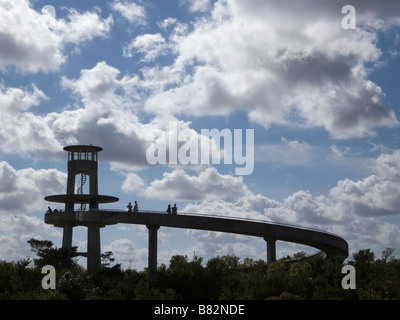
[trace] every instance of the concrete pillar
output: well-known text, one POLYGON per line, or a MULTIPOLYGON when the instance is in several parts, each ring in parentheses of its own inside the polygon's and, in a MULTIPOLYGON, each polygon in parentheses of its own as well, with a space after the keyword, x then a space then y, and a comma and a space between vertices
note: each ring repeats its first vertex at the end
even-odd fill
POLYGON ((264 240, 266 241, 267 245, 267 263, 270 263, 276 261, 276 239, 267 237, 265 237, 264 240))
POLYGON ((157 269, 157 233, 160 226, 156 225, 146 225, 149 231, 148 258, 148 273, 149 281, 150 281, 154 280, 156 275, 157 269))
POLYGON ((97 273, 99 271, 101 263, 101 258, 100 235, 100 227, 96 225, 92 226, 88 226, 88 230, 87 253, 87 271, 93 274, 97 273))
POLYGON ((93 166, 94 168, 90 171, 89 178, 89 193, 92 195, 97 195, 98 193, 98 186, 97 167, 97 163, 94 163, 93 166))
POLYGON ((63 250, 70 251, 72 248, 72 241, 73 227, 71 226, 64 226, 63 229, 63 233, 62 246, 63 250))
MULTIPOLYGON (((92 195, 98 195, 98 188, 97 169, 97 162, 93 162, 93 168, 88 176, 89 180, 89 193, 92 195)), ((95 201, 91 201, 89 204, 89 208, 90 210, 94 210, 99 208, 98 203, 96 200, 95 201)))
MULTIPOLYGON (((74 195, 75 183, 75 174, 73 174, 70 163, 68 165, 68 172, 67 187, 66 194, 69 195, 74 195)), ((67 199, 66 203, 65 204, 65 211, 67 212, 74 211, 74 201, 71 199, 67 199)))

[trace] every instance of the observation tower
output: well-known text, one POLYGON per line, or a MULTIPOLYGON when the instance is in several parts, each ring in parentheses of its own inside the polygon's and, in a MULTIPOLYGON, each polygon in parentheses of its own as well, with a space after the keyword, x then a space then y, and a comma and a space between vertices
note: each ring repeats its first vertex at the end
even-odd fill
MULTIPOLYGON (((101 147, 90 145, 74 145, 64 147, 64 150, 68 152, 68 176, 66 194, 51 195, 44 198, 48 201, 65 204, 65 214, 76 212, 83 213, 89 215, 94 211, 98 210, 101 203, 110 203, 120 201, 117 197, 102 195, 98 195, 98 152, 102 151, 101 147), (88 193, 84 193, 85 185, 87 185, 88 193), (76 185, 77 177, 79 175, 79 180, 76 185), (74 207, 78 204, 78 208, 74 207)), ((87 253, 80 254, 87 256, 87 269, 91 272, 96 272, 100 266, 100 258, 101 254, 100 247, 100 228, 106 226, 100 222, 93 222, 86 224, 88 229, 88 249, 87 253)), ((72 220, 70 221, 66 220, 55 225, 63 228, 63 232, 62 249, 67 250, 72 250, 72 235, 73 227, 79 225, 72 220)))
POLYGON ((322 257, 339 256, 344 259, 349 255, 348 243, 337 235, 319 230, 258 220, 248 220, 238 217, 230 217, 214 216, 210 213, 204 214, 199 214, 179 212, 171 215, 158 211, 148 211, 128 212, 124 210, 105 210, 99 209, 99 204, 117 202, 119 198, 98 194, 98 154, 103 148, 90 145, 76 145, 63 147, 68 153, 68 177, 66 194, 46 196, 44 200, 65 204, 65 212, 46 212, 44 222, 64 229, 62 246, 64 250, 72 250, 72 233, 73 227, 84 226, 88 228, 87 253, 76 253, 87 257, 87 271, 95 274, 100 268, 101 249, 100 242, 100 228, 121 223, 144 225, 148 228, 148 273, 150 282, 155 278, 157 270, 157 234, 160 227, 166 227, 205 230, 230 233, 258 237, 264 239, 267 245, 267 263, 275 262, 276 258, 276 241, 292 242, 313 247, 321 251, 316 254, 322 257), (76 185, 77 175, 80 179, 76 185))

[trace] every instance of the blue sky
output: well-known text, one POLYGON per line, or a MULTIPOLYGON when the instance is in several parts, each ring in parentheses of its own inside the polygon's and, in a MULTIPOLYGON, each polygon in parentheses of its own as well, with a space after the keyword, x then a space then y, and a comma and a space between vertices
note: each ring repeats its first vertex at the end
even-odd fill
MULTIPOLYGON (((64 193, 66 188, 67 154, 62 148, 71 144, 95 144, 105 149, 99 154, 99 193, 119 197, 120 202, 102 207, 124 209, 129 201, 137 200, 141 210, 165 210, 168 203, 177 203, 180 211, 224 215, 294 224, 334 232, 349 242, 350 253, 369 248, 378 255, 387 247, 396 247, 395 255, 399 257, 400 223, 400 140, 399 129, 400 3, 394 0, 357 2, 304 0, 298 1, 181 0, 177 1, 78 1, 0 0, 0 260, 16 260, 32 254, 26 242, 31 237, 51 240, 61 247, 61 230, 43 223, 44 212, 49 204, 43 199, 47 195, 64 193), (236 164, 202 165, 166 164, 149 165, 146 156, 148 134, 167 135, 172 122, 191 139, 199 139, 202 129, 254 130, 254 169, 249 175, 235 176, 236 164), (342 7, 352 3, 356 11, 356 29, 342 28, 342 7)), ((159 263, 167 263, 173 254, 199 255, 207 259, 216 255, 234 254, 240 257, 265 258, 266 248, 263 240, 229 234, 161 228, 159 232, 159 263)), ((118 225, 101 229, 102 251, 113 251, 118 263, 141 269, 147 264, 147 230, 140 226, 118 225)), ((310 248, 278 242, 277 251, 278 258, 301 250, 313 252, 310 248)), ((74 230, 73 244, 81 251, 86 249, 86 230, 82 227, 74 230)))

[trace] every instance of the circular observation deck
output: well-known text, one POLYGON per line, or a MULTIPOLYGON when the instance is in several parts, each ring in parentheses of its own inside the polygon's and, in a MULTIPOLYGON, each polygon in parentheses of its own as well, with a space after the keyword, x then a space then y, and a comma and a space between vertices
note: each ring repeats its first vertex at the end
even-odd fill
POLYGON ((109 203, 118 202, 120 198, 111 196, 103 195, 78 194, 69 195, 65 194, 60 194, 58 195, 54 195, 46 196, 44 199, 47 201, 58 203, 65 203, 68 201, 72 201, 75 203, 85 204, 92 203, 94 202, 98 204, 105 203, 109 203))

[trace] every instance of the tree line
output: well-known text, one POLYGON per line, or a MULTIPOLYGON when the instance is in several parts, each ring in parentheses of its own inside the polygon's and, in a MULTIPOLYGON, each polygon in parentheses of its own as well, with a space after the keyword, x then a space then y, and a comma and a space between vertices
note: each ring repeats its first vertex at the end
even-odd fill
POLYGON ((114 261, 112 252, 103 253, 101 270, 95 275, 90 274, 73 259, 76 247, 69 253, 55 247, 51 241, 31 239, 28 242, 37 258, 27 258, 12 262, 0 261, 0 299, 65 299, 70 300, 103 299, 123 300, 180 299, 184 300, 195 299, 217 300, 234 299, 257 300, 270 299, 316 299, 363 300, 400 299, 400 260, 395 258, 393 248, 384 249, 379 259, 370 249, 361 250, 356 253, 346 262, 333 258, 324 259, 316 258, 295 262, 289 260, 304 256, 303 251, 292 257, 287 257, 269 264, 264 261, 247 258, 242 260, 233 255, 217 256, 206 261, 194 254, 192 258, 181 255, 172 256, 169 265, 162 264, 158 267, 156 279, 149 283, 146 269, 140 271, 133 269, 122 269, 120 264, 111 265, 114 261), (41 271, 44 265, 53 265, 56 270, 56 289, 44 290, 40 284, 44 276, 41 271), (354 266, 356 273, 356 289, 342 289, 342 267, 347 264, 354 266))

